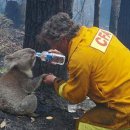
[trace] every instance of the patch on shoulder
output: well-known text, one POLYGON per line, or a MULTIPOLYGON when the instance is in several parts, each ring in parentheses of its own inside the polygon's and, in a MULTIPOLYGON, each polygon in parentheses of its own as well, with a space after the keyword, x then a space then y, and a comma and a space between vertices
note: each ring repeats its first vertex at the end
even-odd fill
POLYGON ((101 52, 105 53, 106 50, 112 38, 113 34, 111 32, 101 29, 100 28, 93 40, 90 46, 101 51, 101 52))

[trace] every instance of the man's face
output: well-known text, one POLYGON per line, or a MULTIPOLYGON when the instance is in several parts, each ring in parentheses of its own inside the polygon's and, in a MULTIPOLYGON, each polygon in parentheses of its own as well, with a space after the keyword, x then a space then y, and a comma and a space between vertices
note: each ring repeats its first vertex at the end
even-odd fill
POLYGON ((49 45, 50 45, 51 49, 55 49, 59 51, 65 55, 66 57, 68 54, 68 43, 66 39, 67 38, 64 38, 59 41, 55 41, 47 39, 46 40, 49 45))

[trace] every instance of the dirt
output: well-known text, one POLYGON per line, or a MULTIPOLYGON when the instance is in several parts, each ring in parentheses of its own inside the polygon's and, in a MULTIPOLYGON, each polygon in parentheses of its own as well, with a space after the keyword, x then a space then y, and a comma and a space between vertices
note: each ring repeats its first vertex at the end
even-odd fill
POLYGON ((23 116, 19 117, 21 116, 15 116, 3 113, 4 112, 0 112, 0 116, 1 116, 0 120, 3 121, 5 119, 6 119, 5 121, 7 122, 6 126, 2 129, 0 130, 74 130, 75 121, 71 118, 73 117, 65 111, 63 111, 59 109, 55 109, 54 111, 49 114, 50 113, 46 114, 48 113, 44 114, 41 114, 40 117, 36 118, 35 117, 35 121, 31 122, 31 118, 23 116), (46 117, 47 115, 50 115, 54 118, 51 120, 47 120, 46 117))
MULTIPOLYGON (((80 117, 83 115, 84 111, 88 110, 95 106, 95 105, 92 101, 88 99, 77 105, 81 106, 79 107, 81 108, 74 113, 69 113, 67 107, 69 102, 68 102, 62 98, 57 95, 56 94, 53 87, 51 86, 47 86, 43 85, 38 88, 38 89, 35 93, 38 99, 38 105, 37 109, 35 113, 38 114, 38 117, 34 118, 25 116, 19 116, 13 115, 0 111, 0 130, 75 130, 75 124, 76 120, 74 118, 80 117), (47 117, 51 117, 53 119, 47 119, 47 117), (4 122, 3 128, 1 128, 3 123, 4 122)), ((3 67, 3 58, 1 58, 0 61, 0 68, 3 67)), ((0 73, 1 76, 3 74, 1 73, 0 73)))
POLYGON ((74 130, 75 124, 75 119, 72 118, 76 117, 80 117, 78 116, 82 114, 77 112, 75 113, 70 113, 65 109, 66 105, 67 105, 65 101, 57 97, 57 95, 55 95, 53 90, 49 92, 48 89, 48 88, 41 86, 37 92, 36 93, 36 94, 38 98, 38 107, 36 111, 36 112, 38 115, 39 116, 35 118, 24 116, 18 116, 5 113, 1 111, 0 112, 0 122, 1 124, 3 120, 4 122, 5 120, 6 124, 1 130, 74 130), (47 118, 49 116, 53 119, 47 119, 47 118), (52 95, 52 94, 54 94, 53 98, 52 95), (56 99, 57 101, 57 102, 55 101, 56 99), (49 98, 46 98, 47 97, 49 98))
MULTIPOLYGON (((67 106, 68 102, 56 95, 52 87, 51 89, 44 85, 42 85, 36 92, 36 93, 38 100, 38 106, 36 112, 37 115, 38 113, 38 117, 34 118, 25 116, 19 116, 13 115, 0 111, 0 130, 74 130, 75 126, 75 119, 72 118, 79 116, 80 116, 79 112, 73 113, 69 113, 67 110, 67 106), (51 119, 45 119, 49 116, 53 118, 51 119)), ((4 71, 3 66, 4 68, 4 64, 3 59, 4 61, 4 56, 2 55, 0 55, 0 77, 4 71)))
POLYGON ((87 99, 86 101, 80 104, 78 104, 82 107, 74 113, 69 113, 67 109, 68 103, 67 101, 63 99, 56 95, 55 91, 54 91, 53 87, 48 88, 50 87, 43 85, 42 85, 35 93, 38 98, 38 106, 36 111, 35 113, 39 116, 35 118, 24 116, 19 116, 13 115, 0 111, 0 124, 2 124, 2 122, 5 122, 5 124, 3 128, 0 129, 3 130, 75 130, 75 125, 76 119, 74 118, 78 118, 82 116, 86 108, 86 110, 87 110, 93 107, 94 105, 92 101, 87 99), (47 117, 50 117, 48 120, 47 117))

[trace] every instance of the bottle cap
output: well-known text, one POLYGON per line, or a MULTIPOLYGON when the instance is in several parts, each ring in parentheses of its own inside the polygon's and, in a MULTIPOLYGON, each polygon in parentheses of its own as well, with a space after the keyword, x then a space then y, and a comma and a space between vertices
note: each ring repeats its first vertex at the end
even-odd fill
POLYGON ((41 57, 41 53, 40 52, 36 52, 36 57, 41 57))

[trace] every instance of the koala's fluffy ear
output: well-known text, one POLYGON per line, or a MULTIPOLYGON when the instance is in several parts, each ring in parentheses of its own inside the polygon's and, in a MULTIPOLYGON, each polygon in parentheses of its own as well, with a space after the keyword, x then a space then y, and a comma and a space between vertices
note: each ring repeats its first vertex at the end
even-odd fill
POLYGON ((6 65, 8 69, 10 69, 17 65, 17 63, 12 55, 7 55, 6 57, 5 55, 4 62, 5 66, 6 65))
POLYGON ((4 59, 5 60, 12 60, 13 58, 13 56, 11 55, 6 55, 4 59))

